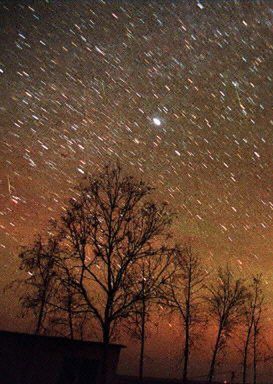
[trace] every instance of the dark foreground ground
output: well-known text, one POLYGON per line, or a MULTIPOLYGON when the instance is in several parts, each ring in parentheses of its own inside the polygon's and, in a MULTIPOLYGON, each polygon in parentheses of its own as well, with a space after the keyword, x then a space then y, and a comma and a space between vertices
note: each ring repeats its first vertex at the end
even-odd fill
MULTIPOLYGON (((181 384, 181 380, 177 379, 159 378, 146 377, 142 380, 144 384, 181 384)), ((117 378, 117 383, 120 384, 139 384, 140 382, 138 378, 139 377, 132 376, 118 375, 117 378)), ((188 384, 207 384, 207 381, 201 381, 203 380, 198 381, 197 380, 193 381, 188 381, 188 384)), ((215 382, 212 384, 221 384, 226 383, 224 384, 228 384, 230 383, 226 381, 224 382, 215 382)))

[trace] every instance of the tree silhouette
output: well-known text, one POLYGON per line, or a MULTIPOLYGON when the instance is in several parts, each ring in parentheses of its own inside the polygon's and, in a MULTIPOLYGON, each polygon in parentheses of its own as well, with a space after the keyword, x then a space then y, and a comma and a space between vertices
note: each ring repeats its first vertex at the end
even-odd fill
POLYGON ((152 310, 156 308, 162 299, 162 292, 164 292, 174 273, 173 262, 173 258, 175 254, 175 249, 168 251, 165 256, 160 255, 156 257, 150 258, 148 260, 144 259, 141 262, 141 272, 140 281, 142 293, 141 300, 135 303, 135 305, 127 322, 127 326, 129 331, 130 336, 140 342, 139 365, 139 379, 141 383, 143 381, 144 369, 145 342, 148 336, 147 328, 147 324, 153 322, 152 310))
POLYGON ((262 288, 262 280, 261 276, 255 276, 253 279, 252 289, 254 298, 253 307, 253 364, 253 384, 256 384, 257 380, 257 365, 259 349, 260 337, 262 326, 262 316, 264 308, 264 296, 262 288))
POLYGON ((251 340, 253 343, 253 375, 254 373, 253 381, 255 384, 257 373, 256 375, 257 357, 257 347, 258 337, 260 330, 259 324, 261 319, 261 315, 264 299, 262 287, 262 275, 256 275, 252 277, 252 282, 248 288, 249 294, 245 303, 245 307, 243 321, 244 326, 246 330, 246 334, 244 342, 243 355, 243 384, 247 383, 247 374, 249 350, 251 345, 251 340))
POLYGON ((209 294, 206 299, 208 303, 210 314, 213 320, 216 321, 217 327, 217 334, 213 350, 210 366, 208 377, 208 382, 211 383, 213 379, 217 360, 220 351, 222 351, 226 344, 227 339, 231 334, 234 328, 242 316, 243 312, 243 306, 247 297, 247 290, 241 279, 236 279, 227 265, 226 268, 219 268, 216 282, 207 287, 209 294))
MULTIPOLYGON (((147 200, 152 190, 145 183, 136 181, 131 177, 124 176, 120 168, 107 166, 100 175, 93 179, 88 179, 87 185, 79 187, 79 194, 77 199, 71 199, 68 207, 61 221, 61 229, 64 235, 65 253, 64 261, 67 269, 70 273, 68 284, 78 291, 83 297, 90 312, 101 327, 104 342, 108 343, 114 331, 113 327, 115 320, 126 318, 130 313, 135 303, 142 300, 143 294, 143 289, 139 281, 142 271, 142 261, 158 257, 164 258, 169 255, 170 249, 160 244, 170 236, 166 231, 171 222, 171 215, 167 210, 166 205, 158 205, 147 200)), ((145 297, 151 295, 154 288, 155 280, 150 279, 151 285, 145 284, 145 297)))
POLYGON ((20 256, 24 262, 23 267, 30 268, 33 274, 29 283, 37 289, 25 301, 39 310, 37 332, 39 332, 44 316, 45 306, 50 302, 52 323, 63 325, 63 315, 66 315, 70 336, 74 338, 73 329, 73 317, 78 314, 91 319, 100 330, 104 345, 103 374, 102 381, 106 380, 106 365, 108 346, 121 322, 130 316, 137 304, 155 297, 158 285, 163 284, 169 273, 165 267, 172 254, 172 248, 167 246, 170 237, 169 230, 173 215, 168 211, 166 204, 157 204, 151 200, 152 188, 142 181, 137 181, 132 177, 124 175, 120 167, 107 165, 101 172, 94 176, 86 178, 76 191, 76 195, 69 202, 55 229, 59 239, 57 252, 53 247, 51 238, 45 249, 41 242, 37 242, 20 256), (145 284, 143 284, 143 265, 152 266, 149 270, 150 275, 145 276, 145 284), (51 297, 51 283, 53 276, 57 276, 55 281, 56 295, 51 297))
POLYGON ((88 319, 88 313, 85 302, 82 297, 73 286, 70 281, 70 271, 63 268, 63 262, 62 258, 58 258, 55 264, 56 275, 55 280, 55 294, 48 303, 48 307, 49 307, 47 315, 49 332, 67 337, 71 339, 79 338, 83 340, 84 338, 84 329, 88 319))
POLYGON ((204 317, 201 308, 203 300, 202 291, 207 274, 203 267, 200 259, 192 250, 192 246, 188 245, 177 249, 174 260, 174 269, 175 271, 161 295, 165 298, 167 306, 173 312, 177 313, 180 317, 182 321, 184 334, 183 351, 183 366, 182 377, 183 383, 187 383, 188 379, 188 369, 191 346, 193 342, 193 330, 196 325, 204 321, 204 317))
POLYGON ((45 321, 49 310, 49 303, 55 294, 55 285, 56 277, 55 266, 60 250, 60 242, 58 237, 49 235, 48 239, 43 241, 42 236, 37 236, 33 243, 30 247, 26 247, 20 252, 19 257, 21 261, 20 265, 20 269, 28 273, 28 277, 18 282, 23 290, 20 300, 22 305, 23 311, 31 311, 34 313, 36 321, 34 333, 37 334, 44 333, 46 329, 45 321))

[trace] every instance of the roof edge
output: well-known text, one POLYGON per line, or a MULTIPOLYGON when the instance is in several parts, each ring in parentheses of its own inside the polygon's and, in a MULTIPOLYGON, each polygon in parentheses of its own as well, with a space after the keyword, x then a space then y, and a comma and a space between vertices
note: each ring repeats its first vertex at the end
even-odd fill
MULTIPOLYGON (((5 336, 18 337, 34 339, 54 340, 66 343, 88 345, 93 345, 102 346, 104 342, 88 340, 70 339, 66 337, 59 336, 43 335, 39 335, 31 333, 22 332, 16 331, 0 330, 0 338, 2 335, 5 336)), ((115 348, 120 348, 118 349, 126 348, 126 346, 122 344, 110 343, 109 346, 115 348)))

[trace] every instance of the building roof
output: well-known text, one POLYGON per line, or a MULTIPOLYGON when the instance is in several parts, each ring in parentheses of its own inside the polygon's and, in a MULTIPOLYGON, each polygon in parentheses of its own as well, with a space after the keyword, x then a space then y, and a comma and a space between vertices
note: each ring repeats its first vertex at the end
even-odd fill
MULTIPOLYGON (((33 343, 37 342, 41 343, 45 342, 46 343, 52 343, 52 344, 57 342, 59 346, 76 346, 76 345, 84 347, 89 346, 93 346, 102 347, 104 343, 96 341, 90 341, 74 340, 66 338, 67 337, 53 336, 37 335, 33 334, 0 330, 0 339, 3 337, 9 338, 13 338, 17 340, 33 342, 33 343)), ((125 346, 121 344, 114 344, 110 343, 108 348, 118 349, 125 348, 125 346)))

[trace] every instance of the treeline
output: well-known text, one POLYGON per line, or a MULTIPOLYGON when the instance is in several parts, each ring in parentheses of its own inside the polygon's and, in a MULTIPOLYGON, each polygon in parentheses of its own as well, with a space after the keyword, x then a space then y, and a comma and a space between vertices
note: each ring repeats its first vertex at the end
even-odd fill
POLYGON ((145 183, 124 174, 119 166, 106 166, 101 173, 83 180, 76 190, 75 197, 70 199, 63 213, 57 221, 51 222, 46 236, 37 236, 32 245, 23 248, 19 255, 22 270, 26 272, 25 277, 17 283, 22 284, 20 301, 24 312, 32 311, 35 321, 35 334, 61 335, 73 339, 100 338, 104 344, 103 382, 107 380, 106 363, 109 343, 125 330, 140 341, 139 376, 143 380, 143 367, 147 325, 153 318, 152 313, 160 307, 165 316, 175 313, 182 320, 181 340, 183 353, 182 374, 183 382, 187 383, 189 362, 196 334, 201 328, 203 334, 209 322, 217 327, 207 380, 212 383, 220 356, 236 328, 240 327, 242 338, 242 383, 248 383, 248 369, 252 366, 253 377, 252 382, 256 384, 264 303, 263 283, 262 276, 253 276, 249 282, 239 277, 227 266, 219 269, 216 274, 207 270, 201 259, 192 249, 190 245, 180 245, 171 234, 171 227, 174 216, 166 204, 157 203, 152 198, 153 189, 145 183))

